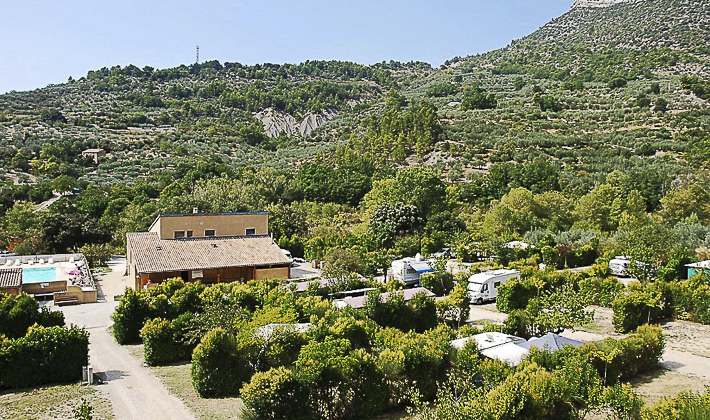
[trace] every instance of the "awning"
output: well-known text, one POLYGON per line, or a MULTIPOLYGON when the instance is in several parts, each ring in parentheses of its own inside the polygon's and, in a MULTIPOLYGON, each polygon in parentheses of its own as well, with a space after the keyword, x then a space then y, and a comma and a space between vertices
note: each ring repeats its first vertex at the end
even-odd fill
POLYGON ((412 269, 416 270, 419 274, 435 272, 427 262, 411 262, 410 265, 412 269))

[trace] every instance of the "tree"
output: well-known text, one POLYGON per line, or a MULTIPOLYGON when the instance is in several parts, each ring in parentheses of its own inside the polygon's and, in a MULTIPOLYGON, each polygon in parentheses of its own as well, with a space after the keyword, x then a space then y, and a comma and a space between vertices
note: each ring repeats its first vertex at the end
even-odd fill
POLYGON ((424 218, 428 217, 435 209, 440 208, 445 201, 446 193, 446 186, 439 176, 430 168, 423 166, 408 167, 398 171, 391 189, 392 199, 395 202, 401 202, 414 205, 421 213, 424 218))
POLYGON ((494 94, 486 93, 477 85, 465 91, 461 104, 462 111, 480 109, 493 109, 497 107, 497 101, 494 94))
POLYGON ((658 97, 654 103, 654 110, 659 113, 665 113, 668 109, 668 101, 661 97, 658 97))
POLYGON ((422 223, 417 207, 399 202, 394 204, 386 203, 377 206, 370 217, 369 230, 370 234, 381 244, 385 246, 392 246, 394 239, 407 233, 412 233, 420 227, 422 223))
POLYGON ((325 265, 322 273, 323 277, 343 280, 352 274, 362 272, 364 267, 362 260, 358 254, 343 248, 334 248, 327 253, 324 259, 325 265))

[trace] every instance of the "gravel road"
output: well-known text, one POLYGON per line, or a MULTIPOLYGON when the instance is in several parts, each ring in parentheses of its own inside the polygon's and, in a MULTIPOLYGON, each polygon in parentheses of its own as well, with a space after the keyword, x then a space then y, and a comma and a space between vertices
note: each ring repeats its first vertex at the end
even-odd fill
POLYGON ((171 395, 160 381, 147 369, 142 366, 142 361, 130 355, 127 349, 117 344, 108 328, 113 324, 110 318, 118 302, 113 301, 113 296, 121 294, 128 284, 128 277, 124 276, 126 264, 124 257, 114 257, 109 264, 111 271, 96 277, 99 288, 99 303, 61 307, 67 323, 84 326, 90 334, 89 355, 91 364, 96 374, 104 380, 105 384, 98 387, 111 401, 116 419, 194 419, 195 417, 182 401, 171 395), (102 300, 104 294, 106 298, 102 300))

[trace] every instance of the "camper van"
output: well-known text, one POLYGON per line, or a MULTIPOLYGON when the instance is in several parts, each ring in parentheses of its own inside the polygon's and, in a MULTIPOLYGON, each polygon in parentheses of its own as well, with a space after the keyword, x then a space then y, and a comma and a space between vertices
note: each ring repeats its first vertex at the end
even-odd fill
POLYGON ((393 261, 391 267, 391 279, 398 280, 403 282, 408 286, 417 286, 420 284, 422 275, 428 273, 433 273, 434 271, 432 267, 433 261, 426 260, 422 259, 421 255, 417 254, 417 256, 413 258, 409 257, 393 261))
POLYGON ((468 295, 472 303, 481 304, 486 301, 492 301, 496 299, 498 293, 498 289, 501 285, 505 284, 507 280, 513 277, 520 278, 520 272, 516 270, 499 269, 475 274, 468 279, 468 295))

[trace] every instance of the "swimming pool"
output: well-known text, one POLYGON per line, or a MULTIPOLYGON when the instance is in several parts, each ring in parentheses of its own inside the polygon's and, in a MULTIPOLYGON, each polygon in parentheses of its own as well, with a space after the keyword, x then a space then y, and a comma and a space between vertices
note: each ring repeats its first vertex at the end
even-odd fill
POLYGON ((44 282, 55 281, 57 276, 56 269, 55 267, 49 267, 47 268, 41 268, 23 269, 22 276, 22 282, 26 284, 29 283, 37 283, 44 282))

